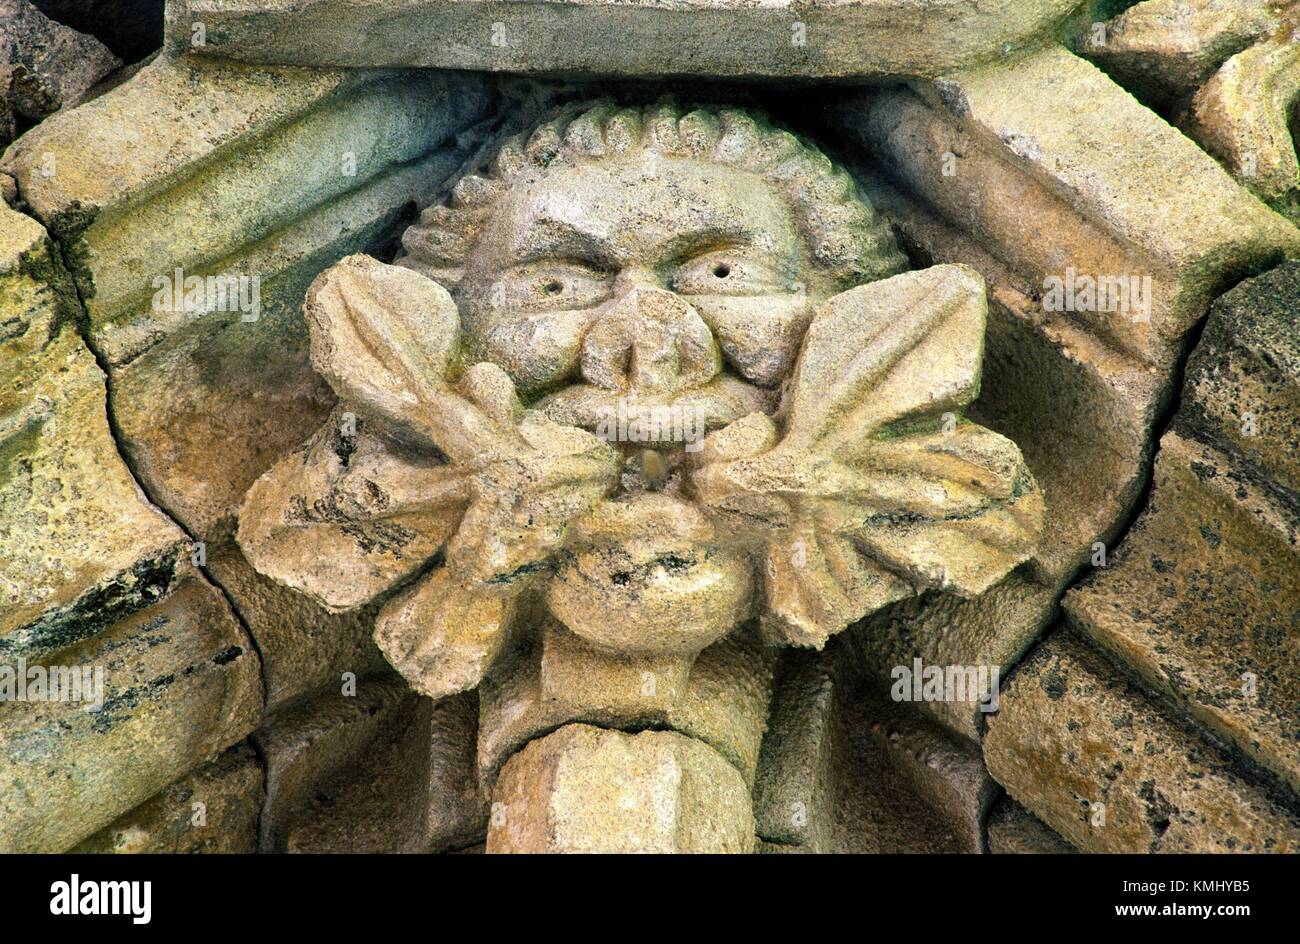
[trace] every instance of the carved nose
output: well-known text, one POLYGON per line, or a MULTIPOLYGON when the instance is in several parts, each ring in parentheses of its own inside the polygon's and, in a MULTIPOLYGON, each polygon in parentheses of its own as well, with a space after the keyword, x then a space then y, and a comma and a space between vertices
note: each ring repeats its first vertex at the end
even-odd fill
POLYGON ((699 387, 713 378, 720 370, 720 354, 711 332, 694 308, 671 292, 655 288, 636 286, 625 292, 590 328, 584 341, 581 366, 585 378, 591 383, 608 389, 663 394, 699 387))

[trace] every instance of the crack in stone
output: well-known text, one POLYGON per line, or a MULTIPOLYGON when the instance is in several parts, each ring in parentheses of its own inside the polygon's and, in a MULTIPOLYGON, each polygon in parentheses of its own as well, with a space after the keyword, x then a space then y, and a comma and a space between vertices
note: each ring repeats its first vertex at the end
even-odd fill
MULTIPOLYGON (((80 284, 73 273, 69 260, 69 251, 63 239, 47 232, 52 246, 57 250, 59 263, 68 275, 77 303, 77 316, 70 323, 94 359, 104 377, 105 397, 105 411, 109 434, 118 456, 134 482, 149 503, 163 514, 193 545, 200 542, 148 488, 123 447, 123 437, 115 414, 113 391, 113 376, 106 359, 92 342, 89 327, 89 314, 80 284)), ((266 709, 269 693, 266 669, 266 658, 245 617, 224 585, 204 566, 195 565, 205 578, 222 596, 259 659, 259 678, 262 690, 262 710, 266 709)), ((33 212, 25 213, 40 222, 33 212)), ((21 186, 18 199, 22 199, 21 186)))

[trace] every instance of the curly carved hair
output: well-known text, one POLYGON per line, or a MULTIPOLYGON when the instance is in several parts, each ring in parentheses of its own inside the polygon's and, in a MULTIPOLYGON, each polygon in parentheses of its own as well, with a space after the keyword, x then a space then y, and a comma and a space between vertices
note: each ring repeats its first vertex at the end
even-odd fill
POLYGON ((823 270, 837 290, 895 274, 908 268, 888 226, 878 217, 849 174, 812 145, 745 108, 703 105, 686 108, 669 101, 643 106, 622 106, 607 100, 564 105, 534 129, 508 138, 481 172, 465 174, 453 187, 448 204, 429 206, 402 236, 403 254, 397 263, 425 274, 454 291, 461 279, 464 265, 498 200, 516 184, 533 182, 548 169, 650 149, 667 157, 698 159, 760 174, 770 180, 794 211, 801 231, 811 248, 813 263, 823 270))

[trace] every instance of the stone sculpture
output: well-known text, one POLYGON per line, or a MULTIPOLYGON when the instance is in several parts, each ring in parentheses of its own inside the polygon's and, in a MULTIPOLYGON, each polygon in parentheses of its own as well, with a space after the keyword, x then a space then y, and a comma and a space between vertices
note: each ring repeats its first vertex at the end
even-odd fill
POLYGON ((334 416, 301 450, 280 461, 251 489, 240 514, 239 542, 257 569, 336 610, 355 609, 392 590, 377 619, 376 641, 415 689, 436 699, 477 686, 511 640, 554 617, 594 658, 633 659, 647 671, 685 676, 699 652, 754 617, 768 643, 816 647, 865 614, 925 588, 979 594, 1030 555, 1039 531, 1043 500, 1014 443, 959 416, 978 391, 985 311, 983 280, 961 265, 906 272, 902 255, 847 173, 802 140, 741 109, 598 103, 570 108, 503 144, 487 168, 461 178, 448 205, 431 207, 403 238, 406 254, 393 266, 356 254, 321 274, 308 292, 313 364, 340 397, 334 416))

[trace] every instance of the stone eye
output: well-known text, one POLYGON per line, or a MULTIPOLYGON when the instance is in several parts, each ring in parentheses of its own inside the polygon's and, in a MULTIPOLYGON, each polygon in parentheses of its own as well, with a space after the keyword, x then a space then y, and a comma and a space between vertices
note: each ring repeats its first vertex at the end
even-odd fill
POLYGON ((682 295, 710 295, 733 296, 785 294, 788 290, 787 280, 765 263, 736 251, 715 251, 696 258, 679 266, 673 274, 671 282, 673 290, 682 295))
POLYGON ((599 303, 608 297, 612 280, 609 274, 580 264, 550 261, 543 266, 535 265, 520 267, 505 274, 497 284, 497 304, 513 310, 529 312, 582 309, 599 303))

